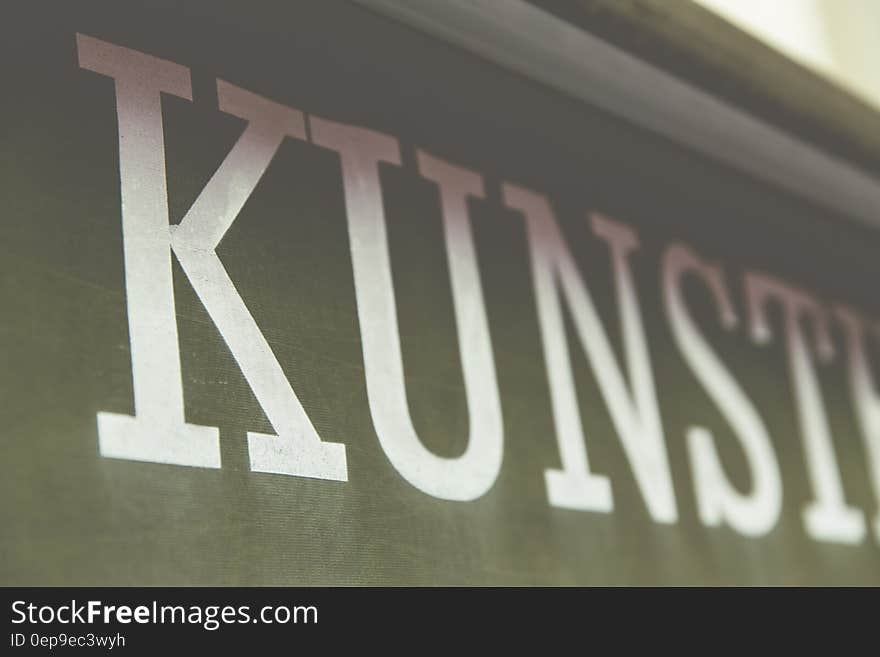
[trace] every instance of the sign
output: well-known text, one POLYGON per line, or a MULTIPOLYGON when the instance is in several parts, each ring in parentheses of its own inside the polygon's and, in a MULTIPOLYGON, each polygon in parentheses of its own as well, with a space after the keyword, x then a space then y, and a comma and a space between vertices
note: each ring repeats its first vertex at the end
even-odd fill
POLYGON ((35 15, 26 26, 5 25, 7 88, 4 104, 2 305, 4 462, 0 580, 9 584, 618 583, 880 583, 880 393, 877 382, 876 234, 837 213, 511 73, 359 7, 335 3, 298 4, 275 17, 249 9, 121 11, 102 4, 35 15))

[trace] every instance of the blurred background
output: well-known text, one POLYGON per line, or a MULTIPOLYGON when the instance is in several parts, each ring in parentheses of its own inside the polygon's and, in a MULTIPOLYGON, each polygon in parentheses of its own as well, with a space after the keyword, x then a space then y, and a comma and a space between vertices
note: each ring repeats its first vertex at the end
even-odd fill
POLYGON ((880 108, 880 67, 876 66, 880 58, 880 3, 875 0, 693 0, 791 58, 842 86, 876 108, 880 108))

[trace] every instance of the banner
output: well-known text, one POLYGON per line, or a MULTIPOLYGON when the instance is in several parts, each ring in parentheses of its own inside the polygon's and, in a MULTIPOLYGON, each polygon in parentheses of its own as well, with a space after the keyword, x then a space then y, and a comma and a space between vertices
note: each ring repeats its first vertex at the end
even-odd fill
POLYGON ((244 3, 32 5, 2 27, 3 71, 0 249, 0 421, 3 453, 0 483, 0 583, 8 585, 880 584, 880 407, 876 281, 880 272, 875 231, 834 211, 351 3, 332 1, 263 6, 244 3))

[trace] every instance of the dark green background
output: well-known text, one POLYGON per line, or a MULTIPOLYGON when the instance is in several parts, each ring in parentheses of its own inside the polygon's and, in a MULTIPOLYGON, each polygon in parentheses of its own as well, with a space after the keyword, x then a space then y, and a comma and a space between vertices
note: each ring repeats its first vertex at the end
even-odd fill
MULTIPOLYGON (((0 120, 0 584, 443 584, 880 583, 880 552, 871 537, 858 548, 817 542, 806 537, 799 510, 811 497, 786 369, 783 343, 754 347, 743 330, 722 332, 709 293, 694 283, 687 294, 703 328, 767 421, 783 470, 784 510, 778 528, 759 540, 699 524, 682 433, 695 422, 712 428, 731 478, 745 490, 750 482, 734 436, 678 355, 662 311, 658 274, 663 246, 683 239, 706 257, 723 262, 740 316, 745 319, 740 275, 745 268, 764 270, 816 293, 880 315, 874 296, 880 239, 868 230, 610 117, 345 2, 283 3, 187 3, 186 8, 110 3, 17 3, 0 26, 3 90, 0 120), (414 174, 415 147, 485 173, 487 201, 470 203, 506 424, 501 476, 487 495, 470 504, 437 500, 410 486, 390 465, 376 438, 368 410, 338 157, 331 151, 288 139, 217 251, 322 437, 347 445, 350 481, 338 483, 249 472, 245 432, 272 431, 228 350, 175 262, 175 289, 188 422, 220 427, 223 469, 209 470, 106 459, 98 455, 95 413, 133 411, 123 269, 115 98, 112 80, 77 68, 76 31, 190 66, 196 102, 163 100, 172 220, 181 218, 242 130, 242 122, 216 110, 216 76, 309 113, 386 132, 400 138, 405 167, 384 167, 382 175, 411 413, 426 446, 449 457, 462 452, 469 429, 435 186, 414 174), (633 258, 681 517, 675 526, 651 521, 581 348, 570 342, 592 468, 611 477, 616 509, 609 515, 554 509, 546 501, 543 470, 559 465, 522 220, 498 201, 502 179, 548 194, 619 356, 621 344, 607 246, 591 234, 585 216, 593 208, 637 228, 643 246, 633 258)), ((876 510, 840 357, 820 371, 848 499, 872 515, 876 510)))

